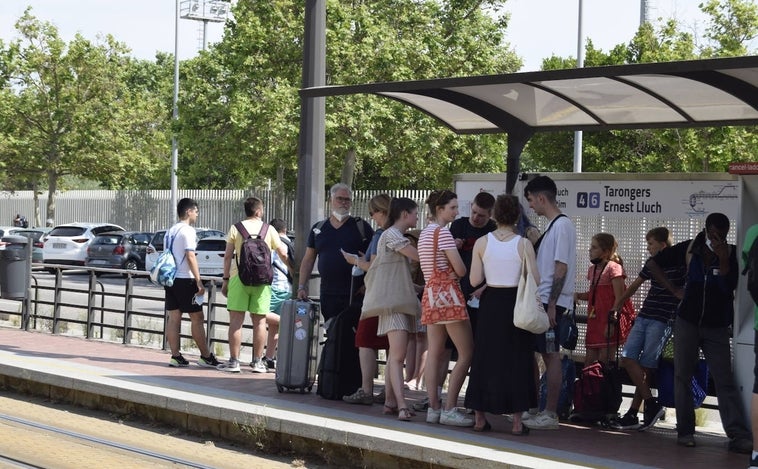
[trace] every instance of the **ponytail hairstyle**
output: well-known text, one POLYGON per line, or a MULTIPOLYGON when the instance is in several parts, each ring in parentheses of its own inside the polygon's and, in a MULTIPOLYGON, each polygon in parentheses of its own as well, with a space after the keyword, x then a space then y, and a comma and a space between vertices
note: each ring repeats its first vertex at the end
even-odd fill
POLYGON ((425 202, 429 209, 430 217, 436 220, 438 209, 445 206, 453 199, 457 199, 457 195, 453 192, 449 190, 436 190, 429 194, 425 202))
POLYGON ((404 197, 397 197, 391 199, 387 220, 383 228, 387 229, 394 225, 395 222, 401 218, 403 212, 410 212, 418 208, 416 202, 411 199, 404 197))
POLYGON ((623 261, 617 252, 618 245, 613 235, 606 233, 598 233, 593 236, 593 240, 595 240, 600 248, 605 252, 610 252, 609 260, 611 260, 623 266, 623 261))

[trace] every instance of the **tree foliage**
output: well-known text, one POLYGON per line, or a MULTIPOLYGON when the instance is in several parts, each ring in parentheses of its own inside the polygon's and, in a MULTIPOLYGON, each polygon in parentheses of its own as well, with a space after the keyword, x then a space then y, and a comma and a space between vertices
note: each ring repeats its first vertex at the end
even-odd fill
MULTIPOLYGON (((219 187, 255 185, 279 175, 287 188, 295 187, 300 100, 298 91, 302 84, 303 12, 301 1, 281 0, 266 2, 240 0, 234 8, 234 20, 228 22, 223 41, 189 65, 180 107, 182 162, 192 162, 179 175, 203 187, 219 187)), ((505 18, 487 14, 504 2, 492 1, 373 0, 348 2, 332 0, 327 2, 327 79, 329 84, 347 84, 479 74, 513 72, 521 66, 520 60, 502 44, 505 18)), ((449 184, 453 173, 504 170, 505 140, 503 136, 456 136, 431 118, 398 103, 373 96, 355 95, 330 98, 326 100, 326 183, 338 181, 347 157, 355 155, 355 188, 430 187, 449 184)))
MULTIPOLYGON (((180 64, 179 120, 172 123, 174 57, 159 53, 153 61, 132 59, 127 48, 109 35, 92 42, 78 35, 66 44, 52 24, 37 20, 28 9, 16 24, 21 39, 0 44, 0 184, 7 190, 49 188, 53 195, 70 180, 94 180, 103 188, 169 188, 170 138, 175 131, 179 145, 179 178, 181 187, 218 189, 260 186, 272 180, 282 189, 293 189, 296 183, 302 75, 304 9, 301 0, 238 0, 219 44, 180 64)), ((327 84, 336 85, 517 72, 522 63, 504 40, 509 20, 503 0, 327 0, 327 84)), ((357 189, 431 188, 447 186, 455 173, 505 171, 506 135, 458 136, 432 118, 408 106, 372 95, 348 95, 326 99, 326 183, 349 177, 357 189)), ((758 160, 758 137, 754 128, 727 127, 702 129, 633 130, 584 133, 583 171, 722 171, 730 161, 758 160)), ((700 6, 709 19, 702 36, 671 19, 643 25, 630 41, 605 52, 586 42, 585 67, 745 55, 758 33, 758 7, 748 0, 708 0, 700 6)), ((522 155, 522 171, 572 171, 573 132, 535 134, 522 155)), ((552 56, 542 61, 544 70, 576 67, 576 58, 552 56)), ((48 218, 54 207, 53 198, 48 201, 48 218)))
MULTIPOLYGON (((758 134, 753 127, 717 127, 719 128, 618 130, 607 132, 584 132, 582 161, 583 171, 596 172, 692 172, 725 171, 731 161, 758 161, 758 134)), ((758 35, 758 8, 754 3, 741 0, 711 0, 700 7, 711 18, 705 31, 710 43, 700 46, 691 32, 683 31, 682 26, 673 19, 665 20, 656 27, 648 23, 641 26, 630 43, 617 45, 608 53, 595 49, 592 41, 587 41, 585 66, 596 66, 677 61, 746 54, 747 44, 758 35)), ((559 132, 552 134, 539 134, 532 138, 525 151, 525 160, 532 170, 572 171, 573 132, 559 132)), ((575 67, 576 59, 555 57, 543 60, 543 70, 575 67)))
POLYGON ((165 136, 161 130, 165 124, 162 105, 144 92, 145 81, 151 80, 152 73, 141 74, 140 69, 148 66, 130 58, 126 47, 108 35, 99 43, 93 43, 78 35, 68 44, 61 39, 54 25, 37 20, 28 8, 15 25, 21 38, 0 47, 3 81, 0 97, 1 127, 3 144, 0 148, 5 166, 5 187, 11 189, 46 187, 50 190, 47 218, 54 217, 54 192, 61 188, 61 178, 68 175, 100 181, 105 188, 142 187, 143 173, 151 173, 165 153, 165 136))

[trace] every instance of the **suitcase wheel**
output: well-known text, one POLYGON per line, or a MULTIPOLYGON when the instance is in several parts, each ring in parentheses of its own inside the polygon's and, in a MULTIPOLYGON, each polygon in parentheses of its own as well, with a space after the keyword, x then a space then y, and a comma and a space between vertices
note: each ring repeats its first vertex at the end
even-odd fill
POLYGON ((277 384, 277 389, 279 393, 283 393, 284 389, 282 385, 277 384))
POLYGON ((307 391, 309 393, 311 392, 312 388, 312 386, 308 386, 307 391))

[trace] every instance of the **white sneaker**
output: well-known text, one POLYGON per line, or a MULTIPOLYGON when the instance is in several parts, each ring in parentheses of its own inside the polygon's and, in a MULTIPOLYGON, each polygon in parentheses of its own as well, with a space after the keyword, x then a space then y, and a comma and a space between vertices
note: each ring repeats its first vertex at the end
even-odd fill
POLYGON ((531 429, 542 430, 556 430, 560 428, 557 414, 544 410, 523 423, 531 429))
POLYGON ((241 371, 239 361, 235 359, 230 359, 228 362, 217 365, 216 369, 223 371, 233 373, 240 373, 241 371))
POLYGON ((527 411, 522 412, 522 421, 530 420, 539 414, 539 409, 537 408, 531 408, 527 411))
POLYGON ((266 365, 262 359, 260 358, 255 358, 250 364, 253 373, 267 373, 267 369, 266 365))
POLYGON ((439 409, 435 410, 430 407, 428 407, 427 411, 426 422, 429 423, 440 423, 441 417, 442 408, 440 407, 439 409))
POLYGON ((447 411, 442 410, 440 417, 439 423, 445 425, 455 426, 462 427, 469 427, 474 426, 475 422, 473 417, 463 412, 458 411, 458 409, 454 408, 447 411))

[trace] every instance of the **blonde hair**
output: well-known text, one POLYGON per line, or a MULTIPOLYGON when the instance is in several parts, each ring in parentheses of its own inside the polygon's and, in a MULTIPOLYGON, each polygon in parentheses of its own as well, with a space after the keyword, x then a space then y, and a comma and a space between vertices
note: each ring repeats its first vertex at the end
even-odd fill
POLYGON ((368 203, 368 208, 371 213, 381 212, 387 215, 389 214, 391 198, 388 194, 383 193, 375 196, 370 199, 368 203))

